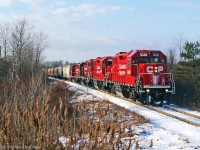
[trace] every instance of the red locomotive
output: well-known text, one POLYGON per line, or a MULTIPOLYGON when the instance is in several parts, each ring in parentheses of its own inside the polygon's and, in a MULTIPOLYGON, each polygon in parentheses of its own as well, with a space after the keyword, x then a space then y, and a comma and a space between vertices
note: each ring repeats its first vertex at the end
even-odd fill
POLYGON ((68 78, 74 81, 110 92, 115 94, 122 95, 127 98, 130 98, 134 100, 138 99, 140 102, 148 104, 150 103, 155 104, 161 104, 165 101, 169 100, 170 94, 175 94, 175 85, 172 72, 168 73, 167 74, 166 57, 161 51, 155 50, 132 50, 129 52, 120 52, 113 56, 100 57, 76 64, 71 65, 69 69, 62 69, 70 71, 68 78))

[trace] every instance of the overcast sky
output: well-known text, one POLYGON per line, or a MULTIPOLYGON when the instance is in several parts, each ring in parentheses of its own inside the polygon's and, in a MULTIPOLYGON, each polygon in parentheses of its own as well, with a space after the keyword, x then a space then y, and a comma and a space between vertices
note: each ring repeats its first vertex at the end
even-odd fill
POLYGON ((128 51, 134 49, 148 49, 161 50, 165 53, 170 47, 174 47, 174 39, 178 33, 183 34, 190 41, 194 42, 198 40, 200 41, 200 0, 0 0, 0 16, 1 24, 5 22, 14 22, 20 19, 25 18, 38 29, 42 30, 47 34, 48 34, 50 46, 45 52, 46 61, 51 60, 60 60, 74 62, 84 61, 91 58, 95 58, 101 56, 115 55, 118 51, 128 51))

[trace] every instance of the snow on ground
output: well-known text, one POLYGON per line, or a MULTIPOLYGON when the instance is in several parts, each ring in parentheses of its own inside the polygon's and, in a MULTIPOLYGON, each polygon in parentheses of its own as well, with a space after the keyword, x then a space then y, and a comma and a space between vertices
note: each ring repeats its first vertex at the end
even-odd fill
MULTIPOLYGON (((82 93, 86 94, 79 99, 80 100, 85 99, 92 98, 90 99, 96 98, 93 96, 109 101, 127 109, 138 113, 151 121, 148 123, 133 127, 136 133, 134 136, 135 139, 135 135, 138 139, 138 144, 144 149, 149 149, 151 146, 153 150, 154 149, 158 150, 163 149, 175 149, 173 150, 180 149, 200 149, 200 127, 196 127, 180 121, 176 119, 172 118, 166 116, 148 109, 123 100, 93 89, 82 86, 75 83, 68 82, 66 81, 71 87, 74 90, 78 89, 82 91, 82 93), (89 97, 87 97, 87 92, 91 94, 88 94, 89 97), (151 144, 148 143, 153 143, 151 144)), ((131 148, 134 149, 134 147, 131 148)))

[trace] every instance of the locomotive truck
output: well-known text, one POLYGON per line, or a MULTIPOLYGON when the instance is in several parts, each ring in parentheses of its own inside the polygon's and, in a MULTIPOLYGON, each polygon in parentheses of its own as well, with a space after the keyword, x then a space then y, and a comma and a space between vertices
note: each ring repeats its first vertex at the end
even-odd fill
POLYGON ((165 102, 170 103, 170 95, 175 93, 175 83, 173 79, 173 75, 171 71, 167 73, 166 57, 161 51, 157 50, 132 50, 128 52, 119 52, 114 56, 110 56, 98 57, 95 59, 91 59, 84 62, 76 63, 69 65, 62 66, 63 69, 53 68, 55 69, 49 68, 46 72, 48 76, 61 77, 81 84, 90 86, 98 89, 103 90, 128 98, 139 101, 145 104, 152 104, 161 105, 165 102))

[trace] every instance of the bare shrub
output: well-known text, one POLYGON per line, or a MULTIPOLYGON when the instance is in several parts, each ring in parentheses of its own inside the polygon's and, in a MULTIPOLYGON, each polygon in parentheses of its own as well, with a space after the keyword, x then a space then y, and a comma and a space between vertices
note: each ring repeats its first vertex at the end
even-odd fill
POLYGON ((11 94, 8 96, 10 101, 6 101, 1 107, 0 134, 0 144, 3 148, 8 149, 12 147, 21 149, 32 148, 39 149, 43 148, 50 149, 114 149, 130 149, 133 142, 126 137, 134 136, 134 130, 133 132, 130 126, 146 122, 146 120, 141 117, 137 117, 137 115, 123 109, 107 101, 103 101, 99 102, 95 101, 83 101, 80 103, 72 103, 71 99, 76 98, 75 93, 69 90, 69 85, 63 82, 55 83, 50 82, 49 86, 45 86, 42 81, 38 83, 38 79, 34 82, 22 81, 19 78, 16 83, 9 88, 11 94), (61 143, 60 137, 63 137, 66 141, 61 143))

